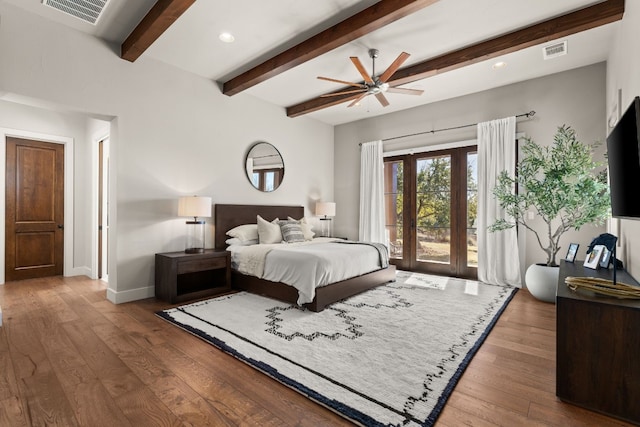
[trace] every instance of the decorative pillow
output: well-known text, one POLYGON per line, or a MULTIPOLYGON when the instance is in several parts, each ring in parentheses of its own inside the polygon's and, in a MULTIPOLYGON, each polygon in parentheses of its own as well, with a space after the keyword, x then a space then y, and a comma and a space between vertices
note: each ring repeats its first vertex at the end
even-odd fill
POLYGON ((252 240, 243 240, 239 238, 234 237, 226 240, 225 243, 230 246, 236 245, 245 246, 253 245, 258 244, 258 239, 252 240))
POLYGON ((230 237, 237 238, 245 242, 259 239, 258 232, 258 228, 257 224, 243 224, 245 225, 240 225, 226 232, 226 235, 230 237))
POLYGON ((283 221, 279 221, 279 223, 283 240, 288 243, 304 242, 305 240, 300 221, 295 220, 291 220, 283 221))
MULTIPOLYGON (((308 223, 307 219, 304 217, 299 220, 305 240, 312 240, 316 233, 312 231, 313 227, 312 224, 308 223)), ((291 217, 288 217, 288 220, 293 221, 298 221, 291 217)))
POLYGON ((259 242, 261 244, 282 243, 282 236, 279 223, 279 219, 277 217, 273 222, 269 222, 265 220, 259 215, 257 217, 257 223, 259 242))

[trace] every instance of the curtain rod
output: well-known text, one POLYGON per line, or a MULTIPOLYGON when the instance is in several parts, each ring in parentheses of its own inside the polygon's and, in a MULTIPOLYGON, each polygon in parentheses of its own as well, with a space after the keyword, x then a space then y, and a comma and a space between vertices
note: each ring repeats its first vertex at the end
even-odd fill
MULTIPOLYGON (((458 126, 427 131, 404 135, 382 139, 383 142, 398 139, 415 136, 431 133, 432 134, 439 132, 460 129, 468 127, 477 126, 479 123, 472 123, 474 124, 469 124, 458 126)), ((516 118, 525 117, 530 118, 528 117, 532 117, 537 113, 533 110, 529 112, 521 114, 515 116, 516 118)), ((359 142, 359 146, 363 145, 359 142)))

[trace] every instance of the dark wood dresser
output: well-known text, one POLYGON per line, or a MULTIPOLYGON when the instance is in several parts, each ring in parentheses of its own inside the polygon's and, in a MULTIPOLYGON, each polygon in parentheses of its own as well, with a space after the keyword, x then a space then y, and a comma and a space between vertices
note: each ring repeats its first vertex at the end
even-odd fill
MULTIPOLYGON (((556 395, 564 401, 640 425, 640 300, 626 300, 596 295, 592 292, 583 290, 571 291, 564 282, 567 276, 586 277, 599 277, 612 280, 612 270, 594 270, 583 267, 582 262, 569 263, 561 261, 556 303, 557 317, 556 395)), ((639 285, 627 272, 617 270, 617 281, 633 285, 639 285)))

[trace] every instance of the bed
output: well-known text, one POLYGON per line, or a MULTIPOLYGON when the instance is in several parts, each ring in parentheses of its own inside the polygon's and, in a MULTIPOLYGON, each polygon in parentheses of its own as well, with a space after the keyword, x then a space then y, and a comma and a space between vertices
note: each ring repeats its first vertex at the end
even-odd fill
MULTIPOLYGON (((216 204, 214 213, 215 219, 215 226, 214 237, 216 250, 226 250, 227 231, 239 225, 256 223, 257 214, 269 221, 278 218, 303 218, 305 209, 301 206, 238 205, 216 204)), ((395 266, 389 264, 389 267, 377 270, 345 280, 316 288, 314 300, 304 306, 312 311, 319 312, 332 303, 349 297, 391 281, 395 281, 395 266)), ((234 289, 242 290, 295 304, 298 299, 298 291, 293 287, 284 283, 268 281, 260 278, 239 273, 238 271, 232 270, 232 285, 234 289)))

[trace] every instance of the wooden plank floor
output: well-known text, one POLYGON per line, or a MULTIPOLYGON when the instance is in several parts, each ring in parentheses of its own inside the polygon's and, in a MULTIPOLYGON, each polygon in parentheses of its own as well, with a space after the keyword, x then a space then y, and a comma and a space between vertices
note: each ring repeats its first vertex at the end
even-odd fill
MULTIPOLYGON (((189 334, 156 317, 153 312, 169 306, 154 299, 118 305, 106 301, 104 283, 81 277, 65 278, 57 277, 8 283, 0 288, 3 325, 0 329, 0 426, 226 426, 245 425, 268 426, 347 426, 351 423, 189 334)), ((519 291, 464 374, 437 422, 437 426, 625 426, 622 422, 560 402, 555 396, 555 305, 535 301, 526 291, 519 291)))

